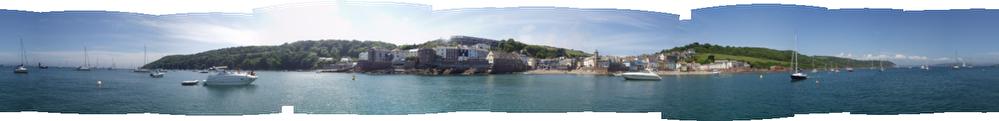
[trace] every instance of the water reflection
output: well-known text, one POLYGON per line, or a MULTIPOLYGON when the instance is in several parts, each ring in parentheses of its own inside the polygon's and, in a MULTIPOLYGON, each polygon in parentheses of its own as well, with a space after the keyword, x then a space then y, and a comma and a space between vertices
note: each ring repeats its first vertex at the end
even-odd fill
POLYGON ((230 86, 202 86, 204 87, 208 90, 209 94, 214 97, 225 97, 232 94, 244 92, 249 94, 253 94, 258 86, 251 84, 250 85, 230 86))

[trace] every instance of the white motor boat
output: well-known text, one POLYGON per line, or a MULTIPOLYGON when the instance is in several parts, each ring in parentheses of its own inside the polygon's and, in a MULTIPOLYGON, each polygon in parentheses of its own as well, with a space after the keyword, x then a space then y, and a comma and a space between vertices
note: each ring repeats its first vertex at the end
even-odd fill
POLYGON ((158 71, 154 71, 150 73, 150 76, 154 78, 160 78, 164 77, 165 73, 161 71, 157 70, 158 71))
POLYGON ((627 80, 659 80, 663 79, 658 75, 650 71, 648 72, 632 72, 622 73, 621 76, 625 78, 627 80))
POLYGON ((199 80, 186 80, 188 81, 183 81, 182 80, 181 85, 185 86, 189 86, 196 85, 201 81, 199 80))
POLYGON ((257 78, 253 72, 247 73, 230 72, 226 71, 219 71, 219 73, 212 75, 208 76, 206 80, 203 83, 203 85, 248 85, 256 80, 257 78))

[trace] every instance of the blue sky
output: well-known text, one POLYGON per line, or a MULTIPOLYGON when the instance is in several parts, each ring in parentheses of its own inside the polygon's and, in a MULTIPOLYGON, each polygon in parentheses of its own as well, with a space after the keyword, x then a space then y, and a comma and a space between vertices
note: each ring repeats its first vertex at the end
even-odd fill
MULTIPOLYGON (((615 55, 632 55, 648 53, 696 42, 736 46, 749 46, 791 50, 794 38, 797 37, 799 50, 805 54, 836 56, 864 59, 883 59, 906 64, 955 62, 956 57, 975 63, 999 63, 999 50, 992 46, 999 45, 999 34, 993 34, 999 26, 999 11, 978 9, 914 11, 895 9, 833 9, 809 6, 767 4, 719 6, 693 9, 683 15, 645 10, 593 8, 551 7, 488 7, 440 9, 430 5, 387 2, 345 2, 339 1, 284 4, 257 8, 247 13, 201 13, 153 14, 122 12, 89 11, 55 12, 0 11, 0 39, 5 43, 16 43, 18 38, 24 39, 29 53, 30 63, 40 62, 60 66, 82 65, 83 46, 90 49, 92 63, 98 61, 103 66, 110 65, 111 58, 115 58, 117 67, 133 67, 142 63, 142 46, 148 46, 150 61, 172 54, 189 54, 219 48, 253 45, 273 45, 299 40, 334 39, 378 40, 399 44, 411 44, 454 35, 464 35, 498 39, 512 38, 528 43, 554 46, 615 55)), ((17 44, 2 44, 0 48, 0 64, 18 64, 17 44)))

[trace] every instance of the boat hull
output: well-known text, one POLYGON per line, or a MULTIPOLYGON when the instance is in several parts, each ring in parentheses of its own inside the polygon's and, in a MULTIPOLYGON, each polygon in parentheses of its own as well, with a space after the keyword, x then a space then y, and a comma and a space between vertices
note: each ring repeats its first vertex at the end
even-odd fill
POLYGON ((801 80, 805 80, 808 78, 805 76, 791 76, 791 79, 797 81, 801 80))
POLYGON ((203 85, 220 85, 218 86, 225 85, 248 85, 255 81, 257 77, 253 76, 246 75, 232 74, 221 74, 219 75, 212 75, 207 78, 208 79, 203 82, 203 85))
POLYGON ((627 80, 661 80, 661 77, 657 75, 649 73, 625 73, 620 75, 625 78, 627 80))
POLYGON ((159 73, 154 73, 150 74, 151 77, 156 78, 160 78, 164 77, 165 74, 159 73))
POLYGON ((24 74, 28 73, 28 70, 27 69, 19 68, 20 69, 15 69, 14 73, 24 74))

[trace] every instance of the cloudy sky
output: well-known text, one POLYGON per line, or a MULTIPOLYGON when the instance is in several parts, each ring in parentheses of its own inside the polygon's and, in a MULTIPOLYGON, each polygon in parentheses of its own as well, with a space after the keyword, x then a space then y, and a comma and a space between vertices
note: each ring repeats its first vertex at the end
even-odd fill
POLYGON ((998 4, 972 0, 958 2, 936 1, 921 1, 898 4, 890 2, 847 1, 768 1, 746 0, 698 2, 690 0, 668 1, 550 1, 544 0, 516 1, 433 1, 427 0, 382 2, 362 1, 240 1, 231 0, 201 1, 190 0, 172 1, 135 1, 113 0, 73 1, 40 0, 35 1, 0 1, 0 25, 0 40, 7 44, 0 45, 0 64, 18 64, 17 39, 24 39, 30 63, 40 62, 60 66, 74 66, 83 64, 83 47, 89 48, 91 63, 108 67, 113 58, 117 67, 134 67, 142 64, 143 45, 148 47, 149 61, 171 54, 190 54, 218 48, 254 45, 272 45, 299 40, 338 39, 376 40, 399 44, 411 44, 454 35, 466 35, 497 39, 511 38, 528 43, 554 46, 617 55, 631 55, 647 53, 695 42, 787 49, 793 48, 794 38, 797 37, 799 50, 806 54, 836 56, 860 59, 882 59, 904 64, 915 64, 953 62, 959 59, 975 63, 999 63, 999 49, 994 49, 993 45, 999 45, 999 34, 989 33, 999 27, 999 11, 966 8, 997 8, 998 4), (889 9, 861 9, 857 8, 893 8, 889 9))

